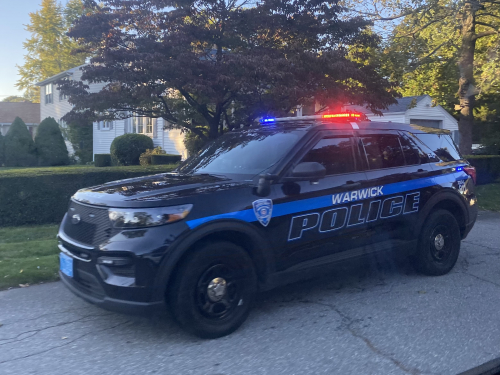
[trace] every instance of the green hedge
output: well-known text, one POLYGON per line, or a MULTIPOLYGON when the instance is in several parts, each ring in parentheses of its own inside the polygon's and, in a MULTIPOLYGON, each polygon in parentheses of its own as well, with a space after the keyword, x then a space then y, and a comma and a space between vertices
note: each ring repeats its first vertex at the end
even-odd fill
POLYGON ((110 147, 110 151, 113 165, 139 165, 140 163, 139 159, 141 154, 145 152, 148 149, 153 149, 154 147, 153 140, 146 135, 129 133, 116 137, 113 141, 110 147))
POLYGON ((181 161, 182 157, 181 155, 166 154, 164 155, 151 155, 151 164, 154 165, 158 165, 173 164, 178 163, 181 161))
POLYGON ((74 166, 43 168, 18 168, 14 169, 0 168, 0 226, 13 226, 54 223, 59 223, 67 210, 70 198, 78 189, 101 184, 111 181, 165 172, 174 169, 173 165, 166 166, 153 166, 146 168, 139 166, 98 168, 86 166, 74 166))
POLYGON ((112 163, 111 154, 95 154, 94 159, 94 163, 95 167, 106 167, 111 166, 112 163))
POLYGON ((476 168, 477 180, 477 184, 485 184, 493 182, 500 177, 500 155, 470 155, 465 158, 476 168))

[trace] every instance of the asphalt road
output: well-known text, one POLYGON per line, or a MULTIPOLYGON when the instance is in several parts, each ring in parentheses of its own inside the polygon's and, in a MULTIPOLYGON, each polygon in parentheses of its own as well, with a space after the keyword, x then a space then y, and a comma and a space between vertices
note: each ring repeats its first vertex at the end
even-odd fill
POLYGON ((339 267, 325 277, 284 287, 262 295, 247 322, 234 334, 218 340, 201 340, 186 334, 167 318, 162 316, 143 318, 110 313, 83 302, 65 289, 60 282, 0 292, 0 374, 65 374, 274 374, 455 374, 500 356, 500 214, 482 212, 474 229, 462 245, 462 252, 456 267, 450 274, 440 277, 427 277, 416 274, 407 262, 388 257, 352 262, 339 267))

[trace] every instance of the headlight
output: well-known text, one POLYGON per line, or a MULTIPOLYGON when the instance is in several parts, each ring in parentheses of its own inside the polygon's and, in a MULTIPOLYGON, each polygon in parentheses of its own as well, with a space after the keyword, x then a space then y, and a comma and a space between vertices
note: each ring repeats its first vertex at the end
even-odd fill
POLYGON ((192 204, 188 204, 184 205, 155 208, 129 209, 109 209, 109 218, 115 228, 139 228, 157 226, 175 222, 184 219, 190 212, 193 206, 192 204))

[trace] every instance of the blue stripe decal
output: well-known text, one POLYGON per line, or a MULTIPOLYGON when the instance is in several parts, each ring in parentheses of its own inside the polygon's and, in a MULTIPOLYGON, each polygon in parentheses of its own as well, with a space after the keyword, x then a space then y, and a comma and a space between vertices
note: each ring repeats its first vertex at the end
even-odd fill
MULTIPOLYGON (((465 180, 469 178, 463 171, 453 173, 407 181, 386 185, 383 186, 383 196, 391 195, 445 183, 452 183, 459 180, 465 180)), ((332 199, 332 194, 328 195, 307 199, 274 205, 272 215, 272 217, 277 217, 317 209, 331 207, 339 204, 333 204, 332 199)), ((252 209, 245 210, 215 215, 192 220, 186 222, 188 226, 192 229, 200 225, 210 221, 222 219, 235 219, 247 222, 253 222, 257 221, 256 217, 252 209)), ((362 201, 370 198, 356 201, 362 201)))

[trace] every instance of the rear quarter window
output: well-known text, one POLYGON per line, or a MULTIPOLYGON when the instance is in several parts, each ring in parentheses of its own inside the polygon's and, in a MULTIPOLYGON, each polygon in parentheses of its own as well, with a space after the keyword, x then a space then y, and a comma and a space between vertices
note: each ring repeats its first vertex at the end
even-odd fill
POLYGON ((446 134, 413 134, 418 139, 436 155, 441 161, 445 162, 449 162, 458 160, 462 159, 462 158, 456 146, 450 136, 446 134))

